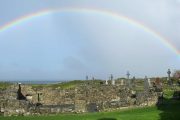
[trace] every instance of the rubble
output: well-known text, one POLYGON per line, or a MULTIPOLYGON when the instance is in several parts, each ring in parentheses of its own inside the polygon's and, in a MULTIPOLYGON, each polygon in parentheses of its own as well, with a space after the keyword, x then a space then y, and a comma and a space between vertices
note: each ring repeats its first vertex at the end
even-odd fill
POLYGON ((33 89, 31 85, 20 85, 18 89, 18 85, 13 85, 8 89, 0 91, 1 98, 0 96, 0 113, 4 115, 4 116, 21 115, 27 116, 28 115, 54 114, 63 113, 69 113, 69 112, 73 113, 92 112, 105 111, 109 111, 115 109, 120 109, 128 107, 132 107, 145 106, 156 104, 158 99, 158 95, 157 92, 152 90, 150 91, 148 86, 148 90, 140 91, 136 91, 126 85, 122 84, 123 83, 117 84, 106 84, 104 81, 104 84, 82 84, 77 86, 73 88, 65 89, 55 89, 48 87, 44 87, 40 89, 33 89), (27 99, 19 99, 19 94, 24 96, 27 99))

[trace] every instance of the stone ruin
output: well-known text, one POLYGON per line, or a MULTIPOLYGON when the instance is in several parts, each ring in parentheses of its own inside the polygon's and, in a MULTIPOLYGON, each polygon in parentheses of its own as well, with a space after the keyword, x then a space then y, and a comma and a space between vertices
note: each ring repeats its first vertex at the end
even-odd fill
MULTIPOLYGON (((117 81, 116 80, 116 84, 108 84, 103 80, 104 84, 80 84, 73 88, 66 89, 56 88, 44 87, 36 89, 29 85, 23 85, 19 84, 10 86, 9 89, 4 90, 0 91, 0 113, 5 116, 18 115, 38 115, 43 114, 43 115, 47 114, 70 113, 95 112, 104 111, 110 111, 116 109, 120 109, 130 107, 134 107, 154 105, 158 102, 159 95, 159 91, 156 91, 156 86, 152 87, 146 83, 143 91, 139 91, 134 88, 129 88, 129 84, 127 85, 121 82, 117 81)), ((147 81, 147 78, 144 80, 147 81)))

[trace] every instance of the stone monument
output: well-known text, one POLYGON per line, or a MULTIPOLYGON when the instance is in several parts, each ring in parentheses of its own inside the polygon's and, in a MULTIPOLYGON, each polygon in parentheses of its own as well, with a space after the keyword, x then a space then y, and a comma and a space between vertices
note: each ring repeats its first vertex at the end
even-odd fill
POLYGON ((147 91, 149 90, 149 82, 147 76, 145 76, 144 83, 144 90, 147 91))
POLYGON ((115 85, 115 80, 113 79, 113 75, 111 73, 110 79, 112 83, 112 85, 115 85))
POLYGON ((134 89, 135 86, 135 82, 136 80, 135 76, 134 76, 131 81, 131 85, 134 89))
POLYGON ((152 87, 151 83, 151 79, 149 77, 148 81, 149 87, 152 87))
POLYGON ((108 80, 106 80, 105 84, 108 85, 108 80))
POLYGON ((169 85, 172 85, 171 74, 171 72, 169 68, 167 72, 168 76, 167 80, 169 85))
POLYGON ((120 85, 123 85, 121 86, 125 85, 124 80, 125 79, 121 79, 120 85))
POLYGON ((86 76, 86 80, 88 80, 88 76, 86 76))
POLYGON ((130 74, 128 70, 126 76, 127 74, 127 84, 130 88, 130 81, 129 77, 130 79, 130 74))

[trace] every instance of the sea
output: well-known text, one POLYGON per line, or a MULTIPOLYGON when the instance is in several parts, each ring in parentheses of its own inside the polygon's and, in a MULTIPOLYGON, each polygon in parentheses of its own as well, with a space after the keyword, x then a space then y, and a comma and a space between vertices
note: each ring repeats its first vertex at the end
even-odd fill
POLYGON ((14 81, 0 81, 1 82, 6 82, 16 84, 16 83, 27 84, 54 84, 61 83, 66 81, 68 80, 59 80, 61 81, 53 80, 45 80, 47 81, 43 80, 45 81, 38 80, 34 81, 36 80, 23 80, 25 81, 21 80, 18 80, 14 81))

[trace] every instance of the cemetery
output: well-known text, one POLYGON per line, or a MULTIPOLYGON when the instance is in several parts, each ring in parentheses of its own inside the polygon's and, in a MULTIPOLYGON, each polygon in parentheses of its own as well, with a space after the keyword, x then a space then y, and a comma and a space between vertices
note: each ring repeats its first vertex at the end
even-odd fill
POLYGON ((130 74, 131 73, 127 72, 127 78, 118 79, 114 79, 112 74, 110 75, 109 80, 88 80, 88 76, 86 76, 86 80, 73 82, 77 83, 68 87, 63 87, 60 85, 64 83, 49 85, 37 85, 21 84, 21 83, 9 85, 6 89, 1 89, 0 94, 0 112, 2 116, 20 116, 49 115, 67 113, 76 114, 104 112, 112 112, 118 110, 133 108, 141 108, 155 106, 155 105, 159 106, 163 105, 164 97, 164 92, 168 90, 169 87, 171 91, 174 90, 173 95, 173 99, 179 100, 180 94, 179 87, 173 86, 173 82, 171 81, 170 70, 168 70, 168 76, 166 82, 159 78, 149 78, 146 76, 142 79, 137 79, 134 77, 130 78, 130 74))
MULTIPOLYGON (((23 85, 20 83, 9 86, 8 89, 2 90, 0 92, 1 96, 0 100, 1 102, 0 107, 0 111, 4 116, 19 115, 39 115, 65 113, 75 113, 94 112, 111 111, 119 109, 134 107, 150 106, 158 104, 162 104, 163 98, 163 82, 158 78, 154 79, 150 79, 145 76, 145 78, 141 80, 137 80, 134 76, 131 80, 130 78, 130 74, 131 73, 127 72, 127 79, 119 79, 117 80, 113 79, 112 73, 109 80, 103 81, 88 80, 88 76, 86 76, 86 82, 82 82, 73 87, 67 88, 62 88, 57 86, 55 87, 34 87, 31 85, 23 85)), ((175 91, 173 97, 179 100, 179 91, 175 91)), ((168 82, 170 86, 172 83, 169 78, 170 76, 170 70, 168 70, 168 82)))
POLYGON ((180 120, 180 11, 180 0, 43 0, 1 0, 0 3, 0 64, 0 120, 180 120))

